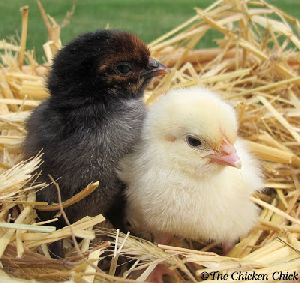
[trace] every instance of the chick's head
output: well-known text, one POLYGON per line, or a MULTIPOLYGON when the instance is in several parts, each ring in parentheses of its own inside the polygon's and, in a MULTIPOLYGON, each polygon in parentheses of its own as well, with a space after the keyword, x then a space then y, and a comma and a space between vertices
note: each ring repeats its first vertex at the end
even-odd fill
POLYGON ((127 32, 112 30, 100 30, 95 32, 86 33, 78 37, 59 51, 54 61, 48 82, 48 86, 52 95, 77 96, 91 96, 102 99, 107 99, 119 97, 126 98, 137 97, 142 96, 144 89, 153 77, 165 73, 166 67, 154 59, 150 57, 150 53, 145 43, 136 36, 127 32))
POLYGON ((191 175, 203 176, 221 170, 226 166, 230 166, 239 167, 239 158, 235 149, 234 144, 237 139, 237 119, 233 108, 215 94, 208 90, 197 87, 187 89, 181 89, 173 90, 164 96, 155 104, 151 108, 148 114, 143 132, 144 138, 159 152, 169 161, 170 166, 175 167, 191 175))

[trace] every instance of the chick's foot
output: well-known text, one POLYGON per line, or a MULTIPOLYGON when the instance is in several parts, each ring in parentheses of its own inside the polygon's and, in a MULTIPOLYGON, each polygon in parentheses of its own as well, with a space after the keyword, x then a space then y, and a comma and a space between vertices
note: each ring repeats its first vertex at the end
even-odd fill
POLYGON ((223 255, 227 255, 231 250, 234 246, 236 244, 233 242, 223 242, 222 245, 222 249, 223 255))
POLYGON ((164 279, 163 278, 165 275, 173 277, 176 277, 175 271, 170 270, 166 265, 162 264, 158 264, 148 277, 146 280, 146 282, 153 283, 164 283, 164 279))
POLYGON ((158 233, 154 234, 154 242, 158 244, 166 245, 171 244, 169 243, 173 240, 174 236, 172 234, 166 233, 160 232, 162 233, 158 233))

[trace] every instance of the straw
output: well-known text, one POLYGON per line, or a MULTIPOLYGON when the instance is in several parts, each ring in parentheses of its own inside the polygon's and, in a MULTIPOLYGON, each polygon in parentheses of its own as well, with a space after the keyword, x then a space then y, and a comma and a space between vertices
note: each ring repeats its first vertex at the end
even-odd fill
POLYGON ((70 20, 75 10, 75 2, 60 25, 46 11, 41 2, 36 0, 48 33, 48 41, 43 45, 46 62, 38 65, 31 51, 26 49, 26 39, 32 35, 27 31, 28 7, 22 7, 21 43, 0 39, 0 151, 0 253, 3 270, 0 274, 0 281, 9 282, 4 273, 10 274, 12 282, 24 282, 15 278, 42 280, 84 282, 135 282, 146 279, 159 263, 174 271, 177 282, 199 282, 201 273, 218 271, 222 273, 238 271, 269 274, 270 279, 274 271, 300 272, 300 188, 299 179, 300 157, 300 24, 298 20, 262 0, 218 0, 205 9, 196 8, 194 16, 149 44, 152 55, 172 69, 166 76, 153 82, 146 91, 145 101, 148 105, 154 103, 169 89, 199 85, 215 90, 235 107, 239 118, 239 135, 245 139, 250 151, 260 160, 266 190, 254 194, 250 199, 261 208, 260 218, 253 229, 236 244, 227 256, 218 255, 217 243, 192 242, 177 238, 168 246, 154 244, 150 241, 112 229, 103 216, 85 217, 70 226, 54 231, 55 218, 41 223, 36 218, 36 209, 63 213, 63 209, 71 206, 97 189, 101 190, 96 180, 70 199, 58 204, 36 203, 35 192, 48 185, 37 183, 42 154, 22 162, 22 144, 26 131, 25 123, 30 114, 49 94, 45 87, 50 64, 54 56, 61 47, 61 30, 70 20), (66 255, 66 259, 51 259, 46 245, 63 239, 66 255), (197 49, 208 31, 218 31, 219 36, 214 47, 197 49), (74 237, 81 238, 81 243, 74 237))

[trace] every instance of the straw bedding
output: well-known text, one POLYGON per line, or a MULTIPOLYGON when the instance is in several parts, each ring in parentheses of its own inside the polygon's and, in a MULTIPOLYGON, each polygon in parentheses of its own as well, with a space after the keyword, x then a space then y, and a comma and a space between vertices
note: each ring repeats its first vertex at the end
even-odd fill
MULTIPOLYGON (((235 246, 228 256, 220 256, 212 251, 214 244, 201 244, 177 239, 172 246, 157 246, 147 241, 104 227, 104 218, 100 215, 96 217, 86 217, 69 227, 56 231, 49 220, 48 227, 35 222, 35 209, 56 209, 59 213, 65 205, 71 205, 101 185, 101 180, 89 186, 67 203, 51 205, 36 202, 35 191, 43 188, 47 184, 37 184, 35 180, 41 160, 41 155, 23 162, 21 146, 25 133, 24 123, 32 109, 48 96, 44 83, 52 58, 61 46, 59 29, 68 22, 73 10, 68 13, 62 25, 57 24, 54 19, 48 16, 38 1, 48 31, 49 41, 43 46, 46 60, 44 64, 37 64, 32 51, 26 49, 28 7, 22 7, 22 30, 19 44, 0 40, 0 133, 0 254, 2 267, 0 274, 0 282, 22 282, 26 279, 83 282, 130 282, 134 280, 144 281, 157 264, 164 262, 171 269, 176 270, 177 278, 173 278, 173 282, 200 282, 202 272, 220 271, 224 274, 235 271, 263 273, 269 275, 269 282, 275 282, 271 275, 276 271, 300 273, 300 115, 300 23, 294 18, 263 1, 219 0, 203 11, 197 7, 195 16, 166 34, 149 44, 152 55, 171 67, 172 71, 161 80, 153 82, 145 96, 146 103, 151 104, 168 89, 199 84, 218 91, 235 106, 239 116, 240 125, 239 134, 247 140, 252 151, 261 160, 265 178, 265 191, 252 196, 251 200, 262 208, 259 221, 252 231, 235 246), (65 259, 57 260, 50 258, 46 245, 58 239, 64 239, 69 254, 65 259), (198 44, 212 30, 217 31, 216 48, 200 49, 198 44), (73 243, 75 236, 83 241, 73 243)), ((226 282, 232 282, 230 277, 226 282)), ((247 278, 243 282, 251 281, 247 278)))

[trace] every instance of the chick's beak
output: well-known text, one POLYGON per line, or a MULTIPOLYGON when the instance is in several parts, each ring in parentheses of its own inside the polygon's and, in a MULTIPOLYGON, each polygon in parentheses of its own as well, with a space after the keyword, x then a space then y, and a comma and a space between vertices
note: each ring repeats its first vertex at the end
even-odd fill
POLYGON ((147 70, 144 71, 142 75, 146 76, 150 76, 149 75, 153 77, 163 75, 167 73, 168 72, 168 68, 164 65, 162 64, 158 61, 156 59, 150 58, 148 63, 147 70))
POLYGON ((222 145, 219 151, 215 153, 210 155, 210 158, 211 162, 212 162, 226 166, 232 166, 237 168, 241 168, 241 162, 239 157, 237 154, 235 147, 230 143, 226 141, 222 144, 222 145))

